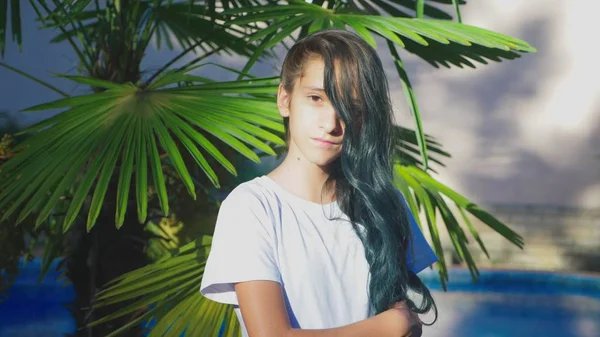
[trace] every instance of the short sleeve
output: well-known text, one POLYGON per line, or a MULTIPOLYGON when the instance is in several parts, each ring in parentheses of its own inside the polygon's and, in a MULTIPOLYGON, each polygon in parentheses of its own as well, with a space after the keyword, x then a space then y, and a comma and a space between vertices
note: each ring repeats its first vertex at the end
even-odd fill
POLYGON ((411 245, 409 246, 407 258, 408 269, 416 274, 438 261, 438 258, 426 240, 409 207, 404 197, 400 194, 401 200, 407 212, 407 216, 411 227, 412 235, 411 245))
POLYGON ((238 305, 234 285, 240 282, 260 280, 268 280, 282 283, 275 257, 275 239, 273 223, 265 205, 258 194, 249 189, 238 186, 227 197, 222 203, 218 214, 210 252, 206 264, 200 288, 201 293, 207 298, 217 302, 238 305))

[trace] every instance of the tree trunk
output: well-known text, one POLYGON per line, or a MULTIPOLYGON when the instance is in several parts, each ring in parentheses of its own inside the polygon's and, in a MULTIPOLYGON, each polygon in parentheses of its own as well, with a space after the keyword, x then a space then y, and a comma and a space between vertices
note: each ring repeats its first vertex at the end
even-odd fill
MULTIPOLYGON (((116 186, 112 185, 105 201, 97 221, 90 233, 86 233, 85 224, 77 224, 76 234, 72 237, 74 249, 68 258, 66 266, 67 274, 73 285, 76 296, 71 309, 77 325, 77 331, 71 337, 102 337, 133 320, 133 315, 126 315, 121 318, 93 327, 87 328, 88 323, 112 313, 124 307, 130 303, 122 303, 93 310, 91 308, 95 294, 108 282, 128 272, 144 266, 149 262, 144 250, 147 240, 147 236, 144 231, 144 225, 138 222, 137 217, 135 200, 130 201, 123 226, 118 230, 115 225, 115 199, 110 197, 116 194, 116 186)), ((120 336, 142 336, 142 327, 135 327, 120 336)))

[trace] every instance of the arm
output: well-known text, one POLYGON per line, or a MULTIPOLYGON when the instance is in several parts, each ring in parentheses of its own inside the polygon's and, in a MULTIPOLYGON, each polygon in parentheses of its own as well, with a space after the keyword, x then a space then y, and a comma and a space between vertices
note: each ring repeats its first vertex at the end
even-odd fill
POLYGON ((250 337, 368 337, 372 336, 385 337, 400 337, 407 336, 416 337, 420 336, 420 322, 417 317, 404 306, 400 304, 387 311, 372 317, 346 326, 328 329, 308 330, 292 329, 286 311, 280 283, 271 281, 249 281, 235 284, 235 289, 244 322, 250 337))

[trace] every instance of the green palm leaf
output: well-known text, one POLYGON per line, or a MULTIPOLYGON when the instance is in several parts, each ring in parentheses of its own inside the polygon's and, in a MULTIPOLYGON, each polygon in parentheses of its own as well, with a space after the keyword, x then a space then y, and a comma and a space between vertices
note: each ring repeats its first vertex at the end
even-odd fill
POLYGON ((503 60, 512 60, 521 57, 521 54, 513 50, 501 50, 496 48, 492 48, 480 45, 473 45, 468 48, 464 48, 463 46, 454 44, 445 44, 426 38, 428 45, 426 46, 410 41, 405 41, 405 50, 416 55, 436 68, 443 66, 449 68, 456 66, 462 68, 465 66, 472 68, 476 68, 477 63, 485 65, 489 63, 489 61, 500 62, 503 60))
MULTIPOLYGON (((487 254, 487 250, 481 241, 478 233, 469 220, 466 213, 469 213, 480 220, 518 247, 523 248, 523 238, 486 211, 465 197, 435 179, 423 170, 415 166, 407 166, 400 164, 395 167, 396 175, 396 185, 405 196, 414 215, 423 213, 425 216, 434 250, 439 259, 438 269, 444 288, 448 279, 447 268, 444 257, 439 231, 437 227, 436 214, 439 211, 460 261, 465 261, 470 270, 474 281, 479 275, 468 246, 469 242, 463 229, 460 225, 454 213, 448 205, 446 199, 451 200, 456 206, 457 210, 480 247, 487 254)), ((417 221, 421 227, 423 225, 417 216, 417 221)))
MULTIPOLYGON (((286 6, 272 5, 233 9, 224 12, 223 15, 232 15, 236 17, 225 24, 229 26, 239 25, 244 27, 260 22, 269 22, 269 27, 259 30, 248 38, 252 41, 258 41, 273 33, 309 25, 316 21, 323 21, 325 26, 331 26, 334 21, 343 23, 345 27, 353 28, 353 24, 366 27, 368 31, 363 31, 367 40, 373 41, 372 34, 380 35, 393 41, 403 47, 405 41, 413 41, 427 47, 429 39, 445 44, 457 44, 467 47, 477 44, 502 50, 520 52, 532 52, 536 50, 524 41, 477 27, 442 20, 405 18, 401 17, 386 17, 378 15, 365 15, 359 12, 342 11, 338 12, 315 5, 301 2, 295 2, 286 6)), ((274 45, 280 42, 284 38, 278 34, 270 39, 270 44, 274 45)))
MULTIPOLYGON (((170 4, 151 1, 140 1, 135 3, 132 13, 128 13, 130 22, 128 30, 137 33, 138 40, 141 45, 146 44, 154 37, 160 50, 161 45, 166 45, 169 49, 173 49, 172 38, 178 42, 182 48, 198 47, 205 52, 209 52, 215 49, 223 49, 245 55, 249 55, 248 45, 244 44, 242 40, 230 34, 219 25, 215 23, 215 19, 222 19, 218 13, 209 13, 205 4, 201 2, 182 1, 170 4)), ((85 24, 66 30, 52 39, 53 42, 61 42, 85 32, 93 33, 104 32, 109 33, 111 22, 106 19, 106 15, 113 14, 109 8, 86 9, 74 5, 61 8, 62 12, 55 10, 51 15, 60 16, 67 16, 72 20, 85 21, 85 24)), ((229 29, 238 33, 244 33, 235 29, 229 29)), ((48 24, 48 27, 53 27, 57 24, 48 24)))
POLYGON ((74 81, 107 88, 104 92, 62 99, 26 109, 30 111, 66 108, 63 113, 35 125, 23 131, 34 134, 22 143, 22 152, 12 160, 0 166, 0 208, 8 208, 6 217, 17 209, 22 209, 19 219, 38 212, 37 224, 42 223, 69 188, 74 188, 74 195, 66 215, 64 231, 70 227, 84 205, 89 203, 88 230, 95 224, 111 181, 118 181, 117 198, 116 222, 119 227, 123 222, 131 185, 136 191, 139 222, 144 222, 147 216, 147 194, 151 185, 156 192, 163 212, 168 215, 169 206, 163 168, 168 162, 194 199, 196 187, 190 173, 187 158, 199 165, 212 183, 218 187, 219 181, 209 158, 231 173, 237 174, 232 165, 215 145, 215 140, 229 146, 249 159, 258 162, 257 150, 272 155, 276 153, 270 146, 286 144, 280 137, 283 129, 272 94, 276 92, 277 79, 273 78, 217 83, 176 71, 158 77, 155 84, 145 90, 130 84, 119 85, 82 77, 64 76, 74 81), (182 81, 193 84, 181 87, 173 86, 182 81), (4 179, 12 174, 18 179, 4 179))
MULTIPOLYGON (((420 141, 418 137, 418 133, 414 130, 399 126, 395 126, 395 155, 402 165, 419 167, 419 168, 424 170, 425 166, 424 162, 420 156, 419 145, 420 147, 420 141)), ((440 157, 449 158, 450 154, 442 149, 440 144, 431 136, 425 135, 423 140, 426 144, 427 152, 430 153, 429 160, 443 167, 445 166, 440 157)), ((434 172, 436 171, 430 168, 434 172)))
POLYGON ((8 21, 10 16, 12 37, 11 40, 16 43, 21 51, 22 41, 21 19, 20 15, 21 9, 19 0, 10 0, 10 7, 9 4, 9 0, 0 0, 0 56, 4 57, 6 45, 6 37, 8 30, 8 21))
POLYGON ((438 6, 433 6, 429 3, 434 2, 445 4, 450 4, 452 0, 448 1, 440 1, 436 0, 432 1, 412 0, 371 0, 372 6, 369 2, 361 0, 356 0, 357 5, 361 6, 366 13, 377 15, 382 11, 390 16, 399 17, 411 17, 415 16, 420 18, 424 17, 436 19, 452 20, 452 15, 443 10, 438 6), (411 14, 414 10, 416 15, 411 14), (377 8, 373 7, 374 4, 377 8))
POLYGON ((206 236, 180 248, 179 253, 173 257, 144 267, 124 275, 112 281, 103 291, 98 294, 95 307, 101 307, 120 302, 131 302, 129 306, 95 321, 89 325, 93 326, 132 313, 145 308, 151 308, 146 313, 115 331, 110 336, 114 336, 132 326, 152 321, 155 325, 148 336, 180 336, 184 332, 189 336, 217 336, 222 325, 227 324, 223 336, 229 337, 240 336, 240 327, 232 307, 214 302, 205 298, 200 294, 199 289, 211 242, 211 237, 206 236))
MULTIPOLYGON (((245 43, 239 38, 224 30, 222 26, 215 23, 215 19, 222 19, 221 15, 215 12, 208 12, 205 2, 183 1, 176 3, 159 6, 155 6, 145 2, 140 2, 140 13, 150 12, 148 24, 156 26, 155 33, 152 37, 156 39, 158 47, 164 42, 171 48, 168 40, 171 35, 185 49, 197 47, 203 51, 205 56, 221 50, 229 53, 233 52, 239 55, 251 55, 252 51, 251 46, 245 43)), ((244 32, 238 29, 229 29, 235 33, 243 36, 244 32)))
MULTIPOLYGON (((230 26, 248 27, 259 22, 268 22, 268 26, 253 33, 248 38, 249 42, 260 42, 256 52, 246 65, 243 71, 248 72, 264 50, 268 50, 277 45, 298 30, 311 32, 332 27, 344 29, 350 28, 363 37, 367 42, 376 47, 376 36, 383 37, 388 43, 416 126, 420 152, 425 168, 428 169, 428 158, 421 118, 416 98, 400 57, 396 50, 396 46, 402 47, 433 64, 449 62, 457 65, 465 64, 472 65, 472 62, 486 63, 485 58, 498 61, 503 58, 510 59, 518 57, 518 53, 535 52, 534 48, 524 41, 491 31, 455 22, 440 20, 399 17, 385 17, 366 10, 375 15, 365 15, 360 13, 365 11, 358 8, 344 7, 338 11, 299 1, 293 1, 287 6, 270 5, 238 8, 225 11, 223 15, 231 15, 235 18, 225 23, 230 26)), ((419 8, 425 9, 424 2, 419 2, 419 8)), ((457 10, 459 4, 452 0, 457 10)))
MULTIPOLYGON (((177 40, 182 43, 186 42, 189 36, 181 33, 186 30, 196 29, 201 33, 203 25, 196 25, 194 15, 210 13, 216 16, 217 3, 213 0, 201 2, 187 0, 163 2, 145 1, 139 1, 138 13, 145 13, 149 9, 157 9, 162 10, 161 24, 154 30, 154 35, 160 47, 163 43, 172 48, 172 45, 168 37, 169 33, 173 33, 177 40), (190 13, 186 21, 181 21, 179 17, 172 16, 167 12, 190 13)), ((49 16, 66 18, 65 12, 70 19, 81 22, 92 19, 76 29, 69 29, 56 37, 52 42, 60 42, 69 37, 74 37, 78 34, 90 37, 99 31, 100 22, 93 19, 102 14, 90 9, 91 0, 77 0, 68 2, 63 2, 56 8, 43 15, 36 1, 30 1, 30 4, 38 14, 40 19, 49 16)), ((6 45, 6 36, 9 29, 7 22, 11 22, 12 41, 17 43, 20 50, 22 44, 21 9, 21 2, 17 0, 0 0, 0 56, 3 56, 6 45)), ((375 0, 371 2, 380 10, 392 16, 401 17, 410 17, 415 8, 415 0, 375 0)), ((453 5, 456 12, 459 4, 464 4, 464 1, 450 0, 428 0, 423 6, 424 16, 437 19, 452 20, 452 15, 436 6, 431 6, 429 2, 448 5, 453 5)), ((271 1, 247 0, 228 0, 221 2, 221 7, 226 10, 254 6, 258 7, 271 1)), ((346 4, 371 14, 378 14, 377 10, 369 1, 357 0, 346 4)), ((335 2, 331 2, 330 6, 333 6, 335 2)))

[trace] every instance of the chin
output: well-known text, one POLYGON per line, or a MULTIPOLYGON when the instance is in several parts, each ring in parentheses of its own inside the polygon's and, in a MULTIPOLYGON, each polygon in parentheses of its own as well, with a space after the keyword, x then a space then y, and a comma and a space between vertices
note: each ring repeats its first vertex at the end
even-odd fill
POLYGON ((316 157, 310 158, 310 162, 320 167, 324 167, 328 166, 334 162, 339 156, 333 156, 335 157, 329 156, 318 156, 320 157, 316 157))

